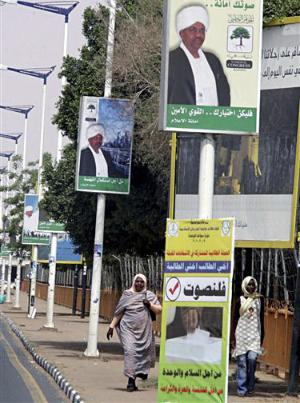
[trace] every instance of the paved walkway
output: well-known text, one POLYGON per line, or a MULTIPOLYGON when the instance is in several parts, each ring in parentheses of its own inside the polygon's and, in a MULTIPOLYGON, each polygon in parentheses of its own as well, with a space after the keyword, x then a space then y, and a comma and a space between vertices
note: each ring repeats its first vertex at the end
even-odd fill
MULTIPOLYGON (((37 353, 56 366, 64 376, 79 393, 83 400, 87 403, 110 403, 143 402, 156 403, 156 396, 158 365, 152 370, 148 382, 138 381, 139 392, 130 393, 126 391, 127 380, 123 375, 123 358, 121 346, 116 334, 109 343, 106 339, 106 335, 108 324, 100 321, 99 328, 99 344, 100 358, 86 358, 83 354, 87 344, 88 326, 88 318, 82 319, 78 316, 72 316, 71 309, 56 305, 54 309, 55 314, 54 321, 57 330, 49 330, 42 327, 46 322, 46 302, 38 298, 36 303, 37 313, 35 319, 28 319, 27 314, 28 297, 26 293, 21 293, 20 298, 21 310, 13 310, 13 304, 0 304, 0 310, 14 322, 34 347, 37 353)), ((300 402, 299 398, 285 397, 286 387, 286 382, 272 375, 257 370, 258 382, 255 395, 247 398, 240 398, 236 396, 234 380, 229 381, 229 403, 246 402, 300 402)), ((234 372, 234 366, 231 366, 230 372, 234 372)))

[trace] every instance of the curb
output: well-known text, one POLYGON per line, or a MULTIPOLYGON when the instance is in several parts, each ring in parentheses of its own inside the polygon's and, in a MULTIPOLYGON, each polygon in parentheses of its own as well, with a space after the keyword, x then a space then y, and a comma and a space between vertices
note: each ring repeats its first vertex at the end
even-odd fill
POLYGON ((9 317, 2 312, 0 314, 7 322, 11 329, 21 341, 26 349, 31 355, 37 364, 39 365, 53 378, 60 388, 71 401, 73 403, 84 403, 79 394, 70 384, 64 377, 56 366, 50 363, 44 358, 38 354, 36 352, 34 348, 27 339, 22 332, 9 317))

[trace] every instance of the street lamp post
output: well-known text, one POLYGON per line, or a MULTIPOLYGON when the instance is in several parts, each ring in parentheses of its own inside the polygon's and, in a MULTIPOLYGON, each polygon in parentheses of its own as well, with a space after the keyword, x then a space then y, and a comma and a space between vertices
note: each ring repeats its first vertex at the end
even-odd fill
MULTIPOLYGON (((3 227, 3 192, 0 192, 0 228, 2 231, 3 227)), ((6 174, 7 170, 7 168, 5 167, 1 167, 0 170, 0 185, 3 186, 4 184, 4 175, 6 174)))
POLYGON ((54 70, 55 66, 48 67, 42 68, 21 68, 11 67, 0 64, 0 70, 5 70, 14 72, 41 79, 43 80, 43 94, 42 109, 41 126, 41 130, 40 147, 39 154, 38 177, 38 184, 39 196, 40 194, 41 169, 43 162, 43 152, 44 136, 45 114, 46 98, 47 80, 50 75, 54 70))
POLYGON ((34 108, 34 105, 24 105, 16 106, 0 105, 0 109, 4 109, 5 110, 23 114, 25 118, 24 121, 23 143, 23 150, 22 169, 24 170, 26 167, 26 161, 27 141, 28 121, 28 115, 30 111, 34 108))
POLYGON ((26 251, 22 249, 18 249, 15 253, 18 263, 17 264, 17 268, 15 284, 16 285, 15 290, 15 302, 13 308, 16 309, 20 309, 20 290, 21 272, 23 259, 26 257, 26 251))
POLYGON ((20 132, 16 133, 0 133, 0 137, 5 138, 11 140, 13 140, 15 143, 15 150, 14 154, 17 155, 18 153, 18 141, 20 137, 21 137, 23 133, 19 133, 20 132))
MULTIPOLYGON (((63 54, 63 58, 67 56, 68 25, 69 19, 69 15, 79 3, 78 1, 66 0, 54 2, 56 3, 46 2, 37 2, 31 3, 27 1, 17 0, 2 0, 3 3, 14 4, 25 6, 64 16, 64 31, 63 54)), ((47 304, 47 322, 44 327, 54 328, 53 317, 54 300, 55 280, 56 264, 57 242, 57 234, 53 233, 51 237, 49 264, 49 280, 47 304)), ((57 162, 60 161, 62 154, 62 131, 58 130, 57 153, 57 162)), ((62 90, 65 85, 66 81, 65 75, 61 77, 61 84, 62 90)), ((39 170, 39 176, 40 174, 40 168, 39 170)), ((34 252, 32 256, 35 256, 34 252)), ((39 185, 40 181, 38 181, 39 185)))
MULTIPOLYGON (((41 183, 41 174, 43 162, 43 150, 44 138, 45 116, 46 98, 47 80, 50 75, 54 70, 55 66, 48 67, 42 68, 19 68, 11 67, 0 64, 0 70, 6 70, 26 75, 37 78, 42 79, 43 83, 43 94, 42 109, 41 126, 40 147, 39 151, 38 174, 38 195, 40 200, 42 194, 41 183)), ((31 275, 30 298, 30 309, 29 316, 33 317, 32 313, 35 309, 35 299, 36 279, 38 250, 37 245, 33 245, 32 250, 32 266, 31 275)))
MULTIPOLYGON (((7 186, 9 186, 9 177, 8 177, 10 170, 10 160, 13 153, 12 151, 8 151, 6 152, 0 152, 0 157, 6 158, 7 160, 7 186)), ((5 271, 5 259, 3 256, 2 259, 1 273, 0 294, 4 296, 4 291, 5 271)), ((6 237, 6 225, 5 225, 7 221, 7 204, 5 207, 5 221, 3 221, 3 243, 5 243, 6 237)), ((8 196, 8 189, 6 192, 6 199, 8 196)), ((2 215, 2 205, 1 207, 1 217, 2 215)))
MULTIPOLYGON (((27 1, 17 0, 1 0, 0 3, 7 4, 12 4, 25 6, 47 12, 64 16, 64 31, 63 54, 63 58, 67 56, 67 49, 68 31, 69 15, 79 3, 79 1, 66 0, 60 1, 59 0, 54 3, 44 1, 42 2, 36 2, 32 3, 27 1)), ((62 148, 62 132, 60 129, 58 133, 57 158, 58 162, 61 158, 62 148)), ((65 76, 62 76, 61 81, 62 89, 66 82, 65 76)))
MULTIPOLYGON (((90 307, 89 328, 87 347, 83 354, 88 357, 95 357, 99 356, 99 352, 97 348, 98 336, 99 307, 100 301, 101 275, 102 267, 102 255, 94 254, 93 261, 93 269, 91 289, 90 307)), ((109 21, 107 45, 106 70, 104 97, 110 97, 112 88, 112 68, 114 45, 115 22, 116 6, 116 0, 111 0, 109 8, 110 13, 109 17, 109 21)), ((97 208, 95 228, 95 237, 94 244, 101 245, 103 244, 105 212, 105 194, 98 194, 97 199, 97 208)))

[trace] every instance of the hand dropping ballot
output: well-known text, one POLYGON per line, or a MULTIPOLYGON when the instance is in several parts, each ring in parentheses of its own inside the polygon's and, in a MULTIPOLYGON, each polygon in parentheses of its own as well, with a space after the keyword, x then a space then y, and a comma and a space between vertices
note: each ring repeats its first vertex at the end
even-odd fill
POLYGON ((173 338, 166 340, 165 353, 165 360, 171 362, 189 362, 194 363, 205 362, 213 364, 220 364, 221 360, 222 346, 222 338, 211 337, 209 332, 201 329, 196 329, 193 333, 189 333, 185 336, 173 338))

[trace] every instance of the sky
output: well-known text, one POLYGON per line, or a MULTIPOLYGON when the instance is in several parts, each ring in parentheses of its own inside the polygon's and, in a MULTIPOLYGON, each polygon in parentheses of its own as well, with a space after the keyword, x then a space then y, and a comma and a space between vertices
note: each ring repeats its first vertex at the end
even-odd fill
MULTIPOLYGON (((64 32, 64 16, 34 9, 30 7, 16 4, 7 4, 0 7, 0 65, 19 68, 45 67, 56 66, 55 70, 49 77, 47 81, 45 124, 45 134, 43 152, 49 152, 56 157, 57 143, 57 129, 51 122, 52 116, 56 113, 55 104, 58 100, 61 89, 61 80, 57 77, 62 63, 64 32)), ((38 160, 40 143, 43 87, 43 80, 6 70, 0 70, 0 105, 34 105, 34 109, 28 114, 28 129, 26 161, 38 160)), ((99 0, 81 0, 69 16, 69 27, 67 51, 72 56, 78 56, 80 49, 85 42, 82 33, 83 10, 88 6, 95 7, 99 4, 99 0)), ((0 109, 0 133, 24 132, 24 115, 0 109)), ((0 138, 0 151, 13 151, 15 146, 13 141, 0 138)), ((22 137, 18 147, 18 154, 23 153, 23 142, 22 137)), ((0 168, 6 166, 7 162, 5 158, 0 157, 0 168)), ((58 1, 52 0, 48 2, 57 3, 58 1)), ((34 0, 28 0, 32 4, 34 0)))

